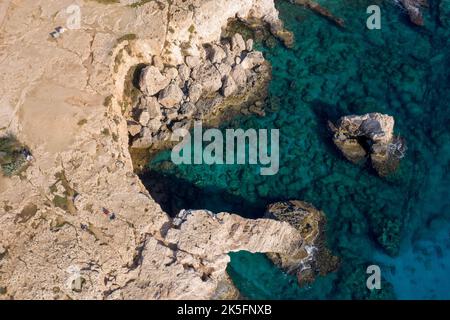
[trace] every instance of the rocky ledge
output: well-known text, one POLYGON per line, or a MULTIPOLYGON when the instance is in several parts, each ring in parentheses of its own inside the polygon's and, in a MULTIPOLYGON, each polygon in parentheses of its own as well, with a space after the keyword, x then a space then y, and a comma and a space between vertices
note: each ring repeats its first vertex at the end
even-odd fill
POLYGON ((168 275, 181 280, 178 286, 173 286, 168 292, 164 292, 162 296, 173 298, 195 298, 207 295, 212 298, 236 298, 240 295, 226 274, 226 268, 230 260, 228 253, 244 250, 255 253, 256 252, 279 254, 291 257, 304 257, 305 238, 297 229, 285 222, 268 219, 249 220, 234 214, 224 213, 215 213, 205 210, 182 210, 167 227, 159 244, 151 243, 152 239, 144 246, 139 258, 141 262, 137 271, 140 275, 138 279, 128 284, 120 291, 121 297, 159 298, 147 289, 157 285, 162 279, 152 279, 152 270, 165 266, 168 275), (158 261, 152 257, 153 251, 160 245, 164 245, 165 258, 158 261), (182 279, 193 278, 189 275, 196 275, 189 284, 182 279))
POLYGON ((270 78, 270 66, 265 60, 262 53, 253 50, 253 40, 249 38, 245 41, 241 34, 237 33, 230 38, 224 38, 219 41, 205 44, 197 56, 186 56, 183 63, 175 66, 162 64, 162 59, 156 55, 153 59, 153 63, 142 70, 139 76, 139 87, 141 93, 137 103, 129 114, 128 125, 132 149, 156 149, 170 140, 170 133, 177 129, 184 129, 189 130, 194 120, 202 120, 208 122, 229 116, 234 112, 264 114, 262 107, 267 85, 270 78))
POLYGON ((286 222, 299 231, 303 240, 295 254, 275 253, 270 253, 266 255, 277 265, 287 272, 296 275, 300 285, 308 284, 314 281, 317 275, 325 275, 337 269, 339 265, 339 259, 333 255, 326 246, 325 231, 326 218, 324 213, 308 203, 296 200, 288 201, 275 203, 268 206, 265 217, 286 222))
POLYGON ((339 119, 336 124, 329 122, 329 127, 333 133, 333 142, 347 159, 352 162, 357 164, 365 162, 369 157, 372 166, 380 176, 386 176, 395 171, 399 164, 400 159, 404 157, 406 150, 406 145, 404 140, 400 137, 394 135, 394 117, 378 113, 370 113, 363 115, 353 115, 345 116, 339 119))

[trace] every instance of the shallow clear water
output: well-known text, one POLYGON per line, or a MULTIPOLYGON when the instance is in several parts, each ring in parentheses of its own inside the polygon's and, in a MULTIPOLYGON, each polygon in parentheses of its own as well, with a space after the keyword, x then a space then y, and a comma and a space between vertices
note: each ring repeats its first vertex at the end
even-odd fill
POLYGON ((150 173, 143 177, 155 197, 167 197, 160 202, 167 211, 176 213, 181 208, 204 208, 215 212, 229 211, 253 218, 262 216, 266 204, 280 200, 297 199, 309 202, 326 213, 328 245, 343 260, 338 272, 319 278, 309 287, 299 288, 294 277, 286 275, 270 263, 264 255, 244 252, 232 253, 228 271, 236 285, 244 296, 257 299, 328 299, 401 298, 450 299, 450 112, 449 108, 450 94, 450 1, 431 1, 431 7, 426 13, 426 28, 413 27, 396 7, 386 2, 362 0, 318 1, 346 21, 346 28, 342 29, 301 7, 279 0, 278 7, 288 29, 295 33, 296 45, 292 50, 279 44, 273 48, 261 47, 273 67, 273 79, 270 86, 270 105, 273 110, 264 117, 241 117, 223 125, 223 128, 280 128, 280 172, 274 176, 260 176, 256 165, 187 165, 175 166, 170 164, 170 152, 161 152, 149 165, 150 173), (327 131, 327 121, 349 114, 362 114, 368 112, 379 112, 393 115, 396 121, 395 131, 407 139, 408 151, 395 175, 382 180, 368 168, 354 165, 346 161, 336 150, 327 131), (365 286, 367 265, 380 264, 383 276, 382 290, 370 292, 365 286), (379 3, 382 10, 382 30, 369 30, 365 27, 367 5, 379 3))

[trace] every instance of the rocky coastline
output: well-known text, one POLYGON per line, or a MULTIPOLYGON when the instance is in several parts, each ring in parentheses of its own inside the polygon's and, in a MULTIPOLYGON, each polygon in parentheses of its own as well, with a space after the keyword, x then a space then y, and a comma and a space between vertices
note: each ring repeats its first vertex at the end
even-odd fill
MULTIPOLYGON (((111 4, 89 1, 83 6, 82 29, 67 31, 55 40, 48 33, 67 21, 66 3, 17 1, 17 5, 8 8, 0 23, 0 67, 4 75, 0 81, 0 135, 13 134, 18 140, 17 154, 21 167, 10 176, 0 175, 0 299, 192 299, 237 298, 239 294, 226 273, 229 252, 244 251, 265 253, 284 270, 296 274, 301 284, 310 282, 317 276, 334 270, 339 262, 326 248, 323 234, 325 219, 323 213, 308 204, 298 201, 270 205, 267 218, 254 220, 229 213, 212 213, 205 210, 183 210, 173 220, 151 196, 136 173, 138 166, 146 162, 140 155, 165 147, 168 136, 177 128, 189 128, 193 120, 200 119, 213 125, 237 113, 264 115, 262 107, 271 70, 261 53, 254 49, 252 41, 239 32, 224 36, 224 30, 231 21, 238 20, 250 26, 264 26, 288 47, 293 45, 293 35, 283 27, 273 0, 175 0, 165 3, 157 1, 144 2, 130 0, 111 4)), ((335 142, 348 159, 358 161, 370 157, 374 168, 382 175, 392 172, 398 164, 385 147, 398 141, 392 134, 394 120, 380 116, 370 116, 345 118, 334 126, 335 142), (382 123, 383 137, 366 130, 363 134, 343 125, 349 122, 360 130, 366 120, 382 123), (372 148, 367 150, 357 142, 360 136, 372 139, 372 148)), ((331 16, 327 11, 314 7, 339 24, 340 20, 331 16)))
POLYGON ((296 275, 300 285, 306 285, 314 281, 317 275, 323 276, 338 269, 339 265, 339 258, 333 255, 326 245, 325 232, 326 219, 325 214, 308 203, 296 200, 280 202, 269 205, 265 214, 267 218, 286 222, 298 230, 304 240, 296 255, 290 255, 274 253, 266 254, 272 261, 288 273, 296 275))
POLYGON ((0 236, 0 299, 205 299, 238 297, 237 292, 225 271, 229 258, 227 253, 241 250, 289 255, 298 251, 304 239, 299 231, 287 223, 268 219, 251 220, 227 213, 212 215, 204 211, 192 212, 178 227, 151 197, 136 174, 129 148, 130 136, 134 147, 149 147, 148 137, 153 142, 174 128, 189 125, 183 120, 195 116, 212 119, 248 98, 248 112, 260 113, 261 89, 270 77, 270 69, 260 53, 252 49, 251 42, 237 35, 227 40, 221 36, 231 18, 266 25, 288 45, 292 40, 291 34, 283 29, 272 0, 176 1, 168 3, 131 1, 114 4, 86 3, 83 7, 82 30, 69 30, 56 39, 49 37, 49 32, 67 20, 65 8, 53 2, 10 7, 2 25, 1 34, 5 41, 0 54, 9 58, 1 60, 0 65, 6 76, 2 79, 0 88, 5 106, 0 113, 1 133, 10 132, 30 150, 33 157, 21 173, 0 179, 0 218, 2 225, 0 236), (131 86, 136 70, 143 71, 136 80, 142 95, 131 86), (41 15, 40 23, 36 26, 35 14, 41 15), (17 64, 10 52, 19 55, 17 64), (111 23, 120 16, 120 24, 111 23), (40 131, 36 123, 47 128, 40 131), (16 38, 21 37, 19 50, 16 38))

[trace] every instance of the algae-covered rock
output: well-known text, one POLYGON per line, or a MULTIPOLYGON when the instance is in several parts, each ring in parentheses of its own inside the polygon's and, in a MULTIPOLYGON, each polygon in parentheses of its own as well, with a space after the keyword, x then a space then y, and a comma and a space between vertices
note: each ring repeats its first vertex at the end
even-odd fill
POLYGON ((326 246, 324 231, 326 220, 324 213, 316 209, 315 207, 308 203, 296 200, 279 202, 269 205, 266 212, 266 217, 287 222, 298 230, 304 239, 299 255, 268 254, 268 257, 277 265, 292 274, 296 274, 299 283, 304 284, 313 282, 317 275, 325 275, 337 269, 339 264, 339 258, 333 255, 326 246))

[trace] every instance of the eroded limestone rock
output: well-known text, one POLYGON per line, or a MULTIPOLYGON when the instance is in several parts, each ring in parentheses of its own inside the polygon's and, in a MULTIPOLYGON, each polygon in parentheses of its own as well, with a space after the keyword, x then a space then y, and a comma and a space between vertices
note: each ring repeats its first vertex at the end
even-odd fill
POLYGON ((241 34, 236 34, 229 38, 223 38, 218 41, 204 45, 205 50, 199 52, 199 56, 187 56, 184 63, 174 66, 167 65, 161 73, 156 66, 151 65, 143 69, 140 79, 142 94, 133 110, 134 120, 150 130, 141 130, 140 134, 134 134, 137 130, 133 122, 129 123, 134 126, 128 130, 132 133, 132 149, 144 149, 159 143, 165 143, 160 139, 169 137, 172 131, 181 128, 189 128, 193 119, 206 119, 220 109, 226 109, 227 99, 233 99, 234 108, 241 107, 248 113, 264 116, 263 105, 260 101, 253 101, 246 105, 246 101, 251 97, 263 96, 265 84, 270 77, 270 69, 261 52, 248 50, 253 48, 252 40, 245 42, 241 34), (237 97, 243 100, 240 107, 237 97))
POLYGON ((339 119, 336 125, 329 123, 329 126, 333 133, 333 141, 346 158, 353 163, 361 163, 370 157, 372 166, 380 176, 385 176, 395 171, 398 166, 400 159, 405 155, 406 147, 404 140, 398 136, 394 136, 394 117, 377 113, 370 113, 362 116, 354 115, 346 116, 339 119))
POLYGON ((337 269, 339 264, 339 259, 333 255, 326 246, 324 231, 325 229, 326 219, 324 213, 318 210, 308 203, 296 200, 288 201, 275 203, 268 206, 265 216, 272 219, 283 221, 288 223, 299 231, 303 239, 302 245, 296 254, 290 255, 275 253, 268 254, 268 257, 276 264, 289 273, 296 275, 300 284, 312 283, 317 275, 324 275, 337 269))
POLYGON ((162 75, 160 71, 157 67, 153 66, 148 66, 142 71, 140 79, 140 89, 148 95, 151 96, 156 94, 166 87, 167 87, 171 80, 162 75))
POLYGON ((412 23, 413 23, 419 26, 423 26, 424 24, 423 17, 421 11, 422 7, 428 7, 428 1, 426 0, 394 0, 395 2, 400 4, 406 11, 412 23))
POLYGON ((171 84, 160 92, 159 96, 158 101, 161 105, 167 108, 171 108, 176 106, 176 105, 180 103, 183 97, 183 93, 179 87, 180 86, 174 85, 176 84, 171 84))

